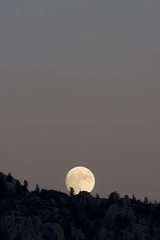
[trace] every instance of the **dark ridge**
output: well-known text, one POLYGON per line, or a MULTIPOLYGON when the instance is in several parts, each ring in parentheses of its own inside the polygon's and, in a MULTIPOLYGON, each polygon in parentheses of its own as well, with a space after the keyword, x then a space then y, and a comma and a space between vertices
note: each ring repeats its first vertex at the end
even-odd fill
POLYGON ((123 198, 116 192, 112 192, 108 198, 100 198, 98 194, 94 197, 88 192, 81 192, 76 196, 72 190, 72 194, 68 195, 59 191, 42 189, 40 190, 37 184, 35 190, 30 192, 28 189, 28 183, 25 179, 23 186, 19 180, 14 179, 11 174, 6 175, 0 172, 0 240, 85 240, 153 240, 160 240, 160 204, 156 202, 151 204, 145 196, 144 201, 137 200, 134 195, 131 199, 127 195, 123 198))

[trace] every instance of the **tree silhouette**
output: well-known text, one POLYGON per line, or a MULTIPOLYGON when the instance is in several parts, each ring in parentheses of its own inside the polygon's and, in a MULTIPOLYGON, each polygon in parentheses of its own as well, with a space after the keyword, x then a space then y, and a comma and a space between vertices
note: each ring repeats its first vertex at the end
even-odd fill
POLYGON ((21 195, 23 191, 22 186, 19 180, 17 180, 16 183, 16 195, 21 195))
POLYGON ((39 193, 37 192, 40 192, 40 189, 38 184, 36 184, 35 191, 35 192, 39 193))
POLYGON ((69 194, 72 198, 75 194, 75 192, 73 188, 71 186, 70 189, 69 194))
POLYGON ((13 181, 13 177, 12 177, 11 173, 9 173, 6 178, 7 182, 12 182, 13 181))
POLYGON ((119 192, 118 194, 115 190, 114 192, 113 192, 110 194, 108 199, 112 202, 117 202, 120 198, 119 192))
POLYGON ((23 188, 25 192, 28 191, 28 181, 26 180, 24 180, 24 183, 23 188))
POLYGON ((100 199, 100 197, 98 193, 96 193, 96 199, 100 199))
POLYGON ((145 197, 144 200, 144 204, 148 204, 149 202, 147 197, 145 197))
POLYGON ((54 239, 83 239, 91 240, 96 239, 119 240, 132 238, 133 240, 146 239, 153 240, 160 239, 160 203, 156 203, 149 202, 147 197, 142 200, 136 200, 134 196, 131 200, 127 195, 121 198, 117 192, 112 192, 108 198, 100 198, 98 194, 94 197, 89 192, 80 192, 77 196, 75 193, 74 188, 70 188, 69 194, 54 190, 48 190, 42 189, 39 193, 39 187, 37 183, 34 191, 29 192, 28 187, 28 183, 25 179, 24 184, 21 185, 20 181, 15 179, 9 174, 7 175, 0 173, 0 239, 32 239, 32 232, 35 236, 35 239, 39 239, 39 233, 42 239, 51 239, 54 234, 54 239), (7 176, 9 181, 13 178, 11 184, 7 180, 7 176), (13 189, 15 194, 11 194, 13 189), (23 229, 27 229, 27 231, 23 231, 23 229))
POLYGON ((132 196, 132 201, 135 202, 136 202, 136 198, 134 194, 132 196))

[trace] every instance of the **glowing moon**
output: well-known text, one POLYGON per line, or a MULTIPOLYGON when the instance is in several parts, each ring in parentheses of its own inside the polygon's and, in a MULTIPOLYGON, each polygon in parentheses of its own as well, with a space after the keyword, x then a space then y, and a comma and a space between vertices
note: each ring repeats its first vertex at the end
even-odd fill
POLYGON ((72 168, 67 174, 66 177, 66 186, 69 192, 71 187, 72 189, 73 187, 75 194, 77 194, 81 191, 85 191, 90 192, 93 190, 95 183, 95 178, 92 172, 88 169, 84 167, 79 166, 79 167, 72 168))

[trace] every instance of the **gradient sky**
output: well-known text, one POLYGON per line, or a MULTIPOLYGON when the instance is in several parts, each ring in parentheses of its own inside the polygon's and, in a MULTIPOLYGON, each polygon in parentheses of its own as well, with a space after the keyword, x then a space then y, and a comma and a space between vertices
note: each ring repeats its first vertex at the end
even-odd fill
POLYGON ((137 198, 143 199, 146 195, 151 200, 156 199, 160 201, 160 0, 82 0, 78 1, 62 0, 47 1, 41 0, 0 1, 0 171, 6 173, 11 172, 14 177, 21 180, 27 179, 29 183, 29 188, 34 189, 37 182, 41 188, 54 189, 67 192, 65 185, 65 175, 73 166, 86 166, 95 174, 96 184, 93 194, 99 193, 100 197, 107 197, 112 191, 118 191, 121 196, 127 194, 131 197, 133 192, 137 198))

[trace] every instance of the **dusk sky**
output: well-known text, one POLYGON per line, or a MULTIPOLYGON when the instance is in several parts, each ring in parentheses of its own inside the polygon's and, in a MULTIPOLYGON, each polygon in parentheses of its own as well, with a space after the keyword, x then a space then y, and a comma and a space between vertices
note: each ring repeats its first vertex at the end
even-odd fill
POLYGON ((10 173, 22 182, 27 179, 29 183, 29 189, 34 189, 37 182, 40 188, 52 189, 67 192, 65 185, 65 176, 70 169, 77 166, 83 166, 88 168, 95 174, 96 184, 92 194, 99 193, 100 197, 106 197, 113 191, 119 192, 121 196, 134 194, 138 198, 143 199, 146 195, 151 200, 156 199, 160 202, 160 0, 78 0, 61 0, 47 1, 41 0, 0 1, 0 171, 6 174, 10 173))

